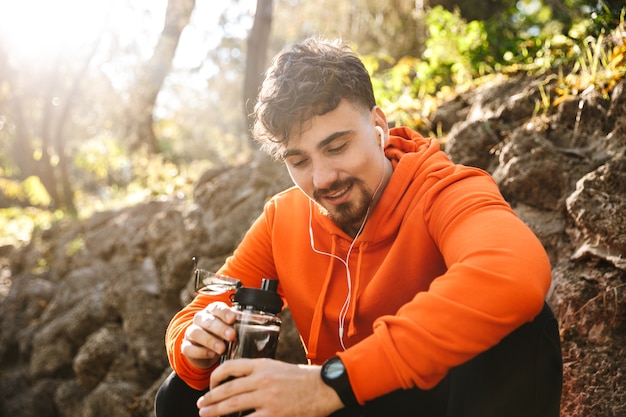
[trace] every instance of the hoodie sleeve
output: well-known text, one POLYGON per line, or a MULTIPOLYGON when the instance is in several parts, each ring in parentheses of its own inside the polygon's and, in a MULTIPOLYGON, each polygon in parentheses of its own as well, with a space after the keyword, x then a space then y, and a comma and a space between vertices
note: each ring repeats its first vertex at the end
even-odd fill
POLYGON ((228 297, 218 297, 202 295, 198 295, 194 300, 175 315, 167 328, 165 340, 168 359, 172 368, 180 378, 184 380, 189 386, 197 390, 204 390, 209 386, 210 380, 210 376, 214 368, 204 369, 197 368, 190 364, 181 351, 181 346, 187 327, 192 323, 195 313, 201 310, 213 301, 221 301, 228 302, 228 297))
POLYGON ((432 183, 411 217, 423 219, 432 243, 432 249, 405 234, 399 235, 400 243, 406 246, 406 256, 410 258, 412 250, 431 251, 444 259, 447 271, 432 281, 428 290, 418 293, 395 314, 382 316, 373 323, 373 334, 339 355, 345 364, 357 399, 362 403, 400 388, 407 389, 416 386, 422 389, 431 389, 446 376, 450 369, 467 361, 492 347, 518 327, 531 320, 540 312, 551 281, 551 271, 547 254, 533 233, 515 214, 501 196, 495 183, 485 172, 468 168, 451 166, 428 178, 432 183))
MULTIPOLYGON (((276 277, 271 250, 268 221, 273 214, 273 207, 271 203, 267 203, 263 214, 255 221, 234 253, 217 272, 239 279, 246 286, 260 288, 262 277, 276 277)), ((206 389, 210 381, 210 376, 214 368, 206 369, 199 369, 190 364, 181 351, 181 346, 186 329, 192 322, 195 314, 213 302, 220 301, 230 304, 229 294, 214 296, 199 294, 186 306, 173 317, 167 329, 165 338, 166 350, 170 364, 177 375, 193 388, 199 390, 206 389)))

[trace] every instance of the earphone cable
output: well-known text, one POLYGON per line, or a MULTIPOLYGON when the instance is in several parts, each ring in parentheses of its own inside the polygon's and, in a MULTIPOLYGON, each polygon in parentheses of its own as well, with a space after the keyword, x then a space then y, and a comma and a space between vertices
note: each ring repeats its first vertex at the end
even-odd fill
POLYGON ((355 235, 348 249, 345 260, 337 255, 318 250, 315 246, 312 227, 313 200, 309 200, 309 228, 310 244, 313 251, 318 254, 328 256, 341 262, 344 266, 346 270, 347 294, 339 314, 338 325, 338 333, 341 346, 343 350, 347 350, 344 343, 344 332, 345 320, 348 313, 352 295, 352 283, 351 274, 349 266, 349 259, 357 239, 363 231, 371 210, 374 199, 381 187, 385 176, 385 167, 384 163, 385 155, 383 151, 383 173, 379 182, 373 194, 369 205, 363 220, 359 229, 355 235))

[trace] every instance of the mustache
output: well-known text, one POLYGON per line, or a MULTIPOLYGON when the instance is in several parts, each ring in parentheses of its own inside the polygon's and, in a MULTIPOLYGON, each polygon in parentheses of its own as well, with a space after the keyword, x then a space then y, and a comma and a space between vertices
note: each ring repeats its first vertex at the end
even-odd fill
POLYGON ((353 178, 346 178, 348 179, 338 180, 330 184, 330 186, 325 188, 317 188, 313 191, 313 195, 314 199, 319 201, 321 199, 326 195, 335 193, 336 191, 350 186, 357 182, 357 180, 353 178))

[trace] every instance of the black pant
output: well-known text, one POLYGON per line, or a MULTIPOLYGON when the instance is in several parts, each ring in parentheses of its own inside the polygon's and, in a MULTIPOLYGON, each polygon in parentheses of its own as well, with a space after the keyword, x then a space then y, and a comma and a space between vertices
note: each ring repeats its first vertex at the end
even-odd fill
MULTIPOLYGON (((548 306, 544 305, 542 312, 531 322, 523 325, 492 348, 466 363, 451 370, 446 378, 434 388, 426 391, 416 388, 408 390, 398 390, 353 409, 344 409, 333 413, 333 417, 393 417, 408 416, 441 417, 559 417, 562 382, 562 364, 559 333, 556 319, 548 306)), ((163 384, 156 395, 155 405, 156 417, 198 417, 196 401, 205 391, 195 391, 186 384, 173 372, 163 384)))

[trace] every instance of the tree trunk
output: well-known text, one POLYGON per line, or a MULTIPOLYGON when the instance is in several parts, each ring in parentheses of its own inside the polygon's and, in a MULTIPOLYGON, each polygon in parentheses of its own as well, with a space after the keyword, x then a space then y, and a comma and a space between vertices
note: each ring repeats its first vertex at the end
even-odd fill
POLYGON ((189 21, 195 5, 195 0, 169 0, 168 2, 163 30, 152 56, 139 70, 134 90, 131 95, 129 113, 130 117, 129 124, 129 131, 131 150, 137 150, 143 147, 150 153, 158 153, 157 141, 153 128, 153 112, 158 94, 168 73, 169 73, 182 31, 189 21))
MULTIPOLYGON (((247 57, 243 90, 244 98, 244 116, 247 121, 248 131, 250 133, 254 119, 250 116, 254 107, 260 85, 263 79, 263 75, 266 69, 266 60, 272 21, 273 5, 273 0, 257 0, 257 6, 254 21, 247 42, 247 57)), ((252 146, 254 146, 251 140, 247 142, 252 146)))

